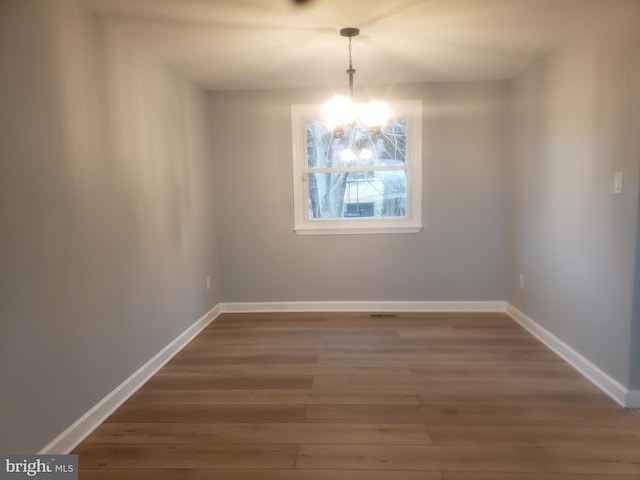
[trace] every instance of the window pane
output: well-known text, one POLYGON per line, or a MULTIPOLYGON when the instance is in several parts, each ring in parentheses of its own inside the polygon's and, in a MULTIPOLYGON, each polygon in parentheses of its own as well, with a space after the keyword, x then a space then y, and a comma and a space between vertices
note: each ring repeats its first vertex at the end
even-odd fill
POLYGON ((406 189, 407 179, 405 170, 384 171, 309 173, 308 178, 309 200, 309 219, 333 219, 363 217, 406 217, 406 189))
POLYGON ((367 130, 360 125, 346 128, 342 137, 334 138, 333 134, 322 121, 307 121, 307 166, 311 168, 341 167, 354 166, 359 167, 364 166, 403 165, 406 161, 406 121, 402 118, 393 118, 377 134, 367 130))

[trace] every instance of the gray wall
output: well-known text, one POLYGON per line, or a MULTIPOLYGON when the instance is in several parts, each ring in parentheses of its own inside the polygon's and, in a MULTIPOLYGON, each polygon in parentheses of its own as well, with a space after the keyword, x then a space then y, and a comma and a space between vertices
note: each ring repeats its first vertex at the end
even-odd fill
POLYGON ((639 197, 638 214, 636 240, 635 269, 633 300, 631 340, 630 370, 629 377, 629 389, 640 390, 640 194, 639 197))
MULTIPOLYGON (((507 239, 506 109, 509 86, 506 82, 401 86, 389 91, 371 92, 389 99, 422 99, 424 106, 423 129, 423 212, 424 230, 418 234, 298 236, 293 231, 292 163, 290 106, 295 103, 321 103, 327 101, 327 91, 293 90, 210 93, 212 133, 215 144, 217 204, 224 205, 218 218, 224 302, 379 300, 383 301, 474 300, 494 301, 506 299, 507 239)), ((356 95, 368 96, 366 90, 356 88, 356 95)))
POLYGON ((45 445, 220 300, 208 136, 206 95, 90 16, 75 0, 0 0, 0 453, 34 452, 45 445), (204 278, 212 274, 215 288, 207 293, 204 278))
POLYGON ((619 0, 611 10, 613 19, 599 35, 586 34, 567 44, 517 78, 515 82, 415 85, 371 92, 389 99, 423 99, 424 231, 416 235, 296 236, 293 230, 290 104, 325 102, 327 91, 295 90, 206 94, 87 13, 76 0, 0 0, 0 396, 0 453, 27 452, 38 450, 219 301, 370 300, 508 300, 626 385, 640 388, 640 353, 637 256, 638 180, 640 175, 639 90, 638 2, 619 0), (625 191, 621 197, 610 194, 615 170, 625 171, 625 191), (205 291, 204 276, 213 277, 213 291, 205 291), (525 289, 516 287, 519 273, 526 275, 525 289), (510 94, 514 116, 506 114, 510 94))
MULTIPOLYGON (((639 39, 640 9, 638 2, 612 2, 608 17, 598 18, 599 24, 582 33, 524 72, 513 82, 512 105, 513 172, 511 186, 509 301, 624 385, 629 385, 634 261, 636 250, 636 221, 638 217, 638 180, 640 172, 640 43, 639 39), (622 195, 613 195, 613 179, 615 171, 624 171, 624 191, 622 195), (525 275, 525 289, 518 288, 519 274, 525 275)), ((638 348, 637 333, 634 348, 638 348)))

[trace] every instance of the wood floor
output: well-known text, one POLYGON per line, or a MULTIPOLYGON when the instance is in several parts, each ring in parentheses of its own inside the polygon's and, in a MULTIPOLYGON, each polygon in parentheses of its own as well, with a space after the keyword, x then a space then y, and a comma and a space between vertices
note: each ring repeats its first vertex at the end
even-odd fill
POLYGON ((325 480, 640 480, 640 411, 622 409, 504 314, 400 314, 396 317, 333 313, 327 314, 223 314, 78 447, 81 480, 158 480, 325 480))

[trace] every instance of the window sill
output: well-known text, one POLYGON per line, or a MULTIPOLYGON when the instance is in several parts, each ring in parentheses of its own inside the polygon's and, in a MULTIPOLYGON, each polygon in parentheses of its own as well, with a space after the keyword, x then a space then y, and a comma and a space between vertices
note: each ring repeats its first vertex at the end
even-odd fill
POLYGON ((355 226, 352 224, 348 226, 342 226, 336 225, 333 221, 332 224, 319 222, 319 225, 306 225, 294 227, 294 230, 297 235, 336 235, 371 234, 397 234, 418 233, 422 231, 423 226, 419 224, 389 225, 385 226, 381 225, 369 225, 355 226))

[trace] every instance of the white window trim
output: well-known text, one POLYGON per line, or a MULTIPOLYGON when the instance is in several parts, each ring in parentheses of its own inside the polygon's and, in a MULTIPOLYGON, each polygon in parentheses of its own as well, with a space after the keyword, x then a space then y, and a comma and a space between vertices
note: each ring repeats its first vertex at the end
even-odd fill
POLYGON ((419 99, 406 101, 387 102, 392 115, 405 118, 407 122, 406 169, 408 182, 407 187, 407 215, 402 218, 377 218, 309 219, 308 190, 306 183, 307 155, 307 143, 306 122, 322 119, 322 105, 291 105, 292 123, 293 171, 294 213, 294 231, 299 235, 346 234, 414 233, 419 233, 423 229, 421 212, 422 202, 422 103, 419 99))

